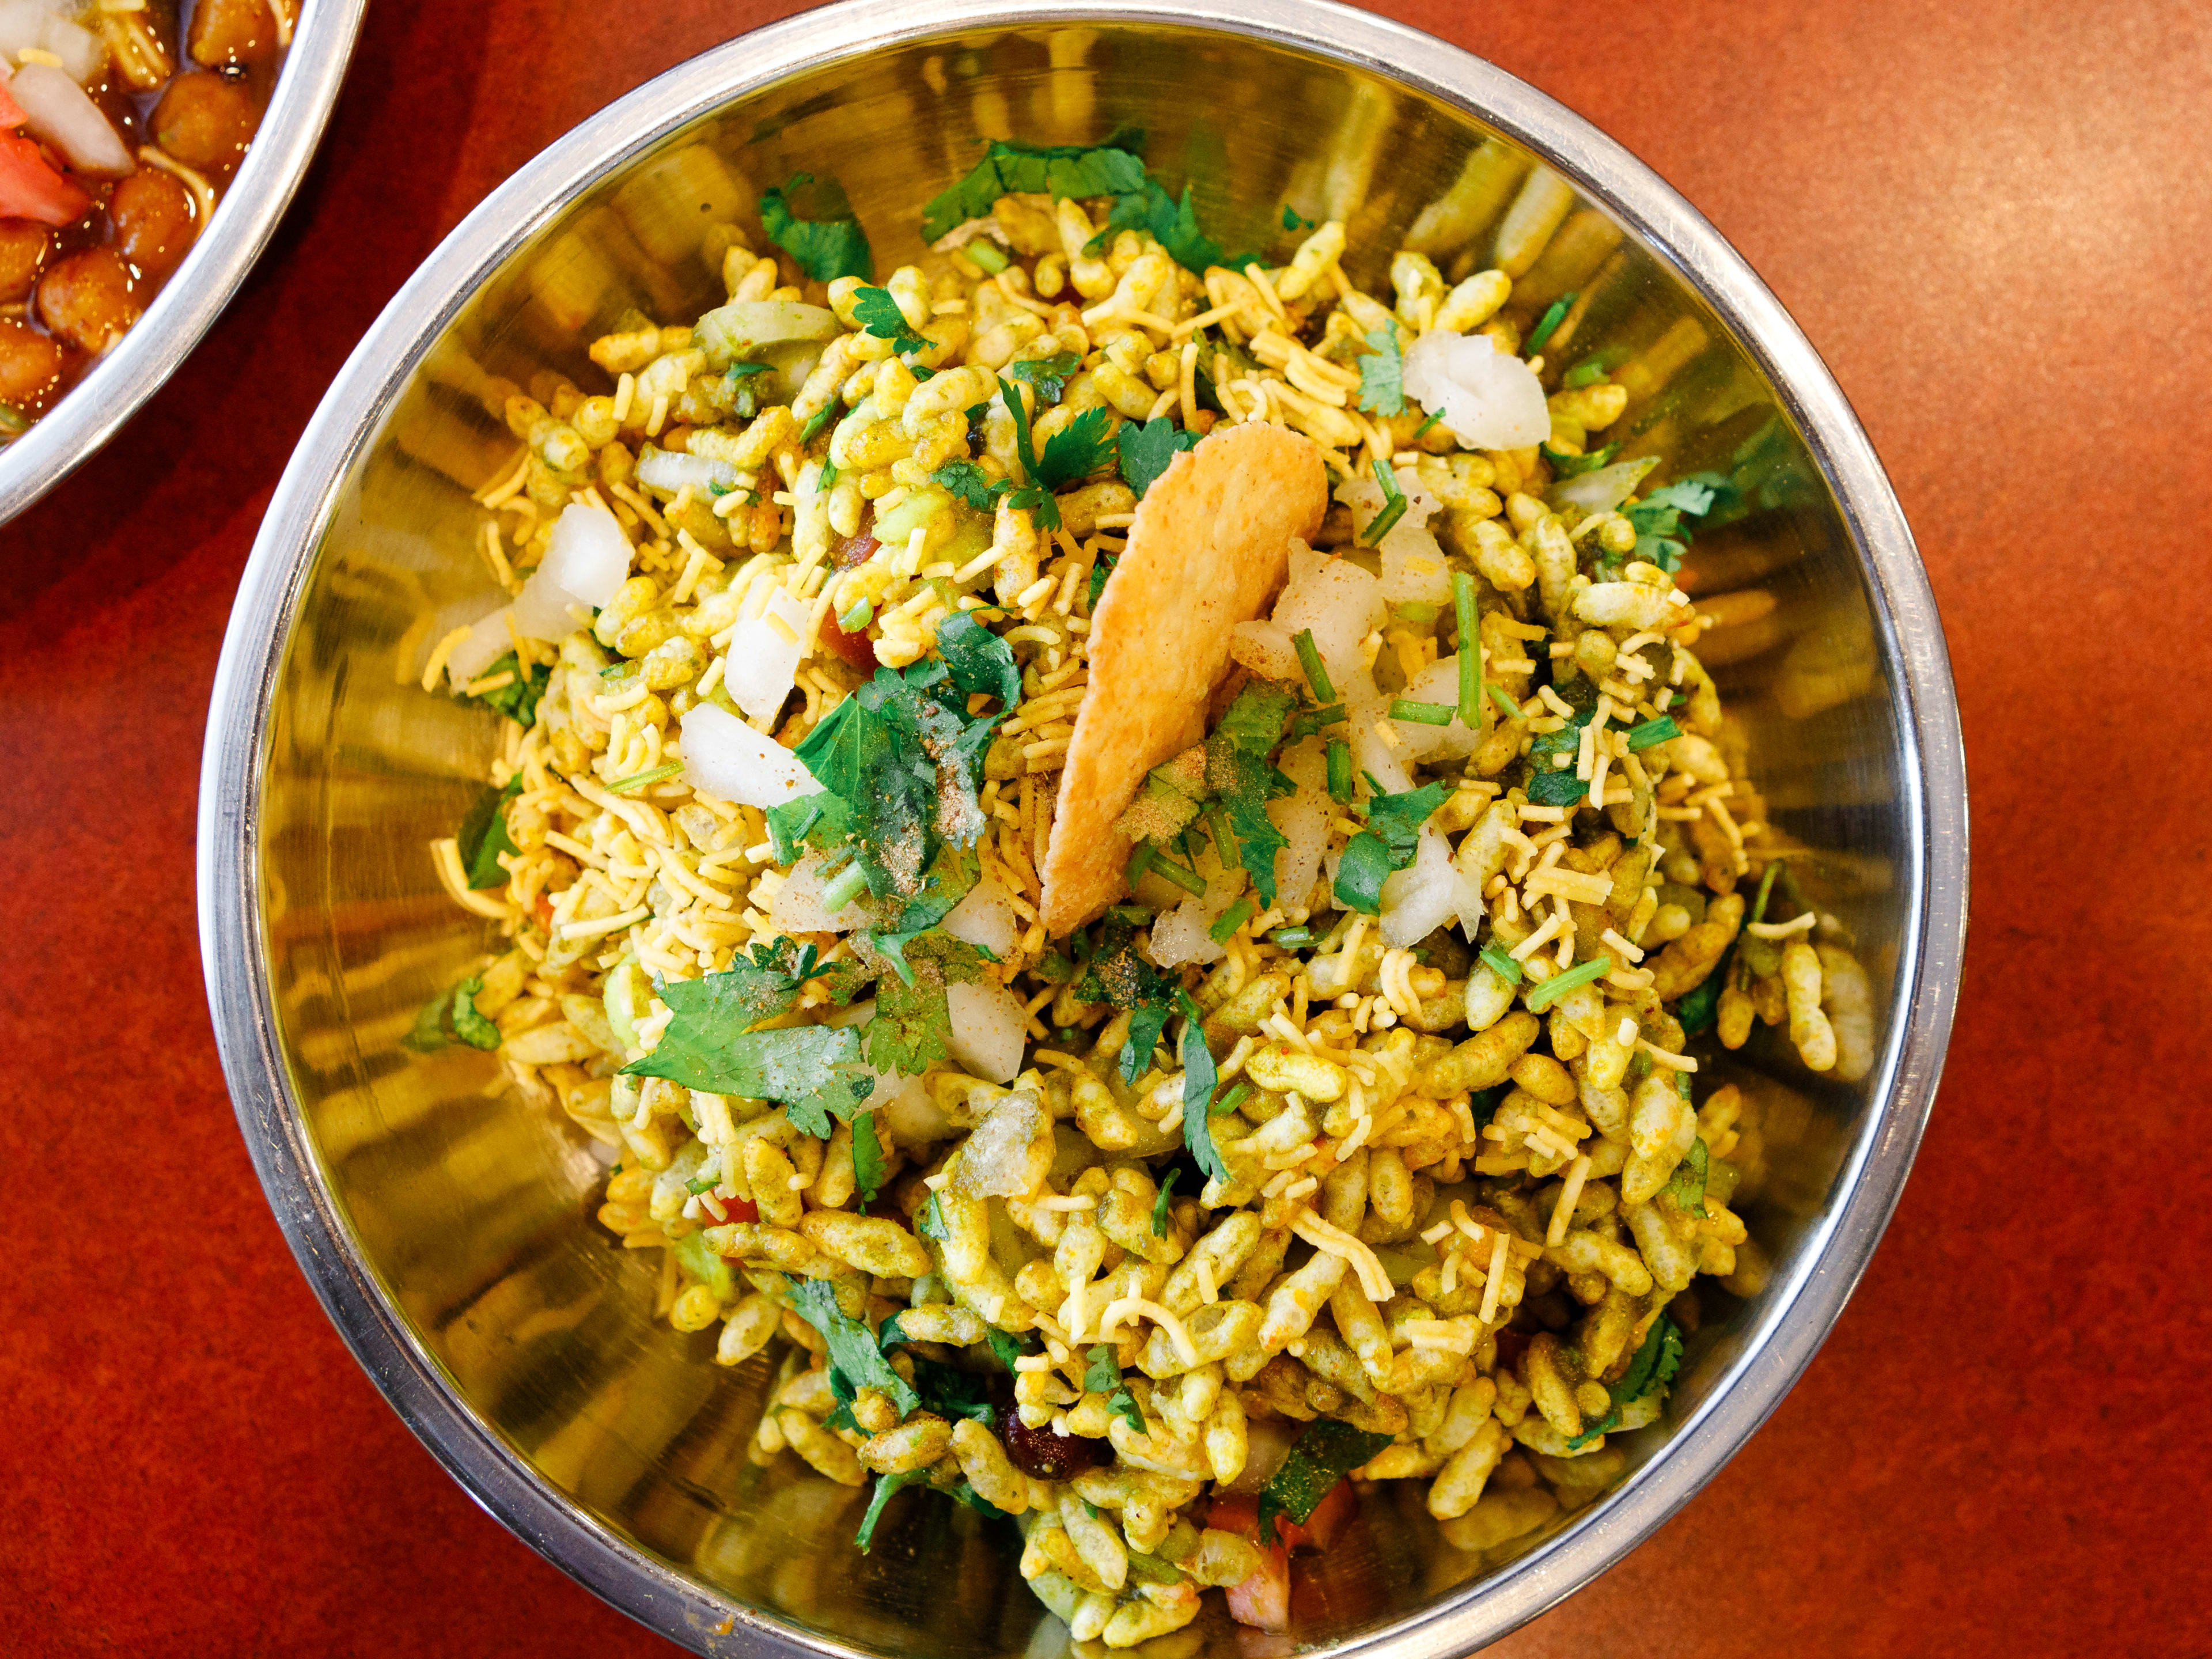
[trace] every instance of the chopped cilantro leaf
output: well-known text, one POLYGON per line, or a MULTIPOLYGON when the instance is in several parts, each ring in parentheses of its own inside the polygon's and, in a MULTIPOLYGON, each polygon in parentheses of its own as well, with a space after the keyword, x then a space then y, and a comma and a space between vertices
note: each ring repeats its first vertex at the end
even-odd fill
POLYGON ((1087 1350, 1084 1385, 1086 1391, 1109 1395, 1121 1387, 1121 1376, 1115 1345, 1101 1343, 1087 1350))
POLYGON ((872 280, 872 259, 867 238, 855 218, 842 187, 832 178, 817 182, 810 173, 798 173, 780 185, 762 191, 759 213, 769 238, 790 254, 807 277, 824 283, 843 276, 872 280))
POLYGON ((988 216, 997 199, 1010 194, 1048 194, 1058 199, 1118 196, 1143 191, 1147 177, 1139 154, 1143 133, 1116 133, 1099 147, 1039 147, 1007 141, 993 142, 983 157, 963 179, 925 204, 921 217, 922 239, 933 243, 966 222, 988 216))
POLYGON ((864 1553, 870 1553, 875 1530, 889 1498, 896 1492, 911 1484, 927 1480, 930 1472, 927 1468, 916 1468, 877 1477, 861 1524, 854 1539, 854 1545, 864 1553))
MULTIPOLYGON (((1695 1139, 1676 1168, 1663 1190, 1684 1213, 1704 1217, 1709 1214, 1703 1202, 1710 1170, 1710 1153, 1702 1138, 1695 1139)), ((1677 1073, 1678 1079, 1687 1075, 1677 1073)))
POLYGON ((990 478, 976 461, 963 459, 957 459, 941 464, 932 474, 933 482, 972 509, 983 514, 994 514, 999 498, 1013 487, 1006 480, 990 478))
POLYGON ((1062 351, 1045 358, 1020 360, 1008 364, 1005 372, 1010 378, 1030 384, 1042 404, 1055 404, 1060 401, 1066 381, 1080 368, 1081 357, 1073 351, 1062 351))
POLYGON ((1607 1386, 1613 1407, 1602 1419, 1586 1425, 1582 1433, 1568 1440, 1569 1449, 1577 1450, 1618 1425, 1621 1408, 1667 1388, 1678 1372, 1684 1352, 1680 1329, 1672 1320, 1662 1314, 1648 1333, 1621 1378, 1607 1386))
MULTIPOLYGON (((1159 1188, 1152 1213, 1152 1229, 1155 1237, 1165 1238, 1173 1188, 1182 1172, 1180 1169, 1171 1169, 1159 1188)), ((1210 1097, 1210 1086, 1207 1092, 1210 1097)))
POLYGON ((1079 483, 1114 459, 1115 447, 1110 434, 1116 417, 1112 410, 1103 406, 1084 410, 1048 438, 1031 472, 1034 480, 1048 490, 1056 491, 1079 483))
POLYGON ((788 1282, 792 1307, 823 1336, 832 1374, 841 1374, 851 1389, 873 1388, 886 1395, 902 1417, 916 1410, 921 1403, 916 1390, 890 1366, 866 1325, 842 1312, 831 1284, 824 1280, 793 1279, 788 1282))
POLYGON ((919 1237, 939 1243, 946 1242, 950 1237, 949 1231, 943 1218, 937 1193, 932 1191, 917 1219, 916 1229, 919 1237))
POLYGON ((986 1340, 994 1354, 1010 1373, 1016 1370, 1016 1361, 1027 1353, 1036 1351, 1039 1343, 1034 1335, 1027 1334, 1018 1335, 1006 1332, 994 1326, 986 1328, 986 1340))
POLYGON ((1262 1547, 1271 1547, 1277 1537, 1277 1517, 1285 1516, 1301 1525, 1309 1521, 1322 1501, 1348 1473, 1370 1461, 1392 1442, 1390 1435, 1364 1431, 1333 1419, 1314 1423, 1302 1433, 1279 1468, 1261 1489, 1258 1508, 1258 1533, 1262 1547))
POLYGON ((1143 1435, 1147 1431, 1143 1414, 1126 1385, 1116 1389, 1108 1399, 1109 1408, 1118 1416, 1137 1434, 1143 1435))
POLYGON ((1351 838, 1340 857, 1333 890, 1339 903, 1365 915, 1380 915, 1381 888, 1392 871, 1389 852, 1382 838, 1364 830, 1351 838))
POLYGON ((1090 608, 1095 611, 1107 581, 1118 562, 1116 557, 1102 556, 1094 562, 1090 576, 1088 588, 1088 600, 1090 608))
POLYGON ((1182 1116, 1186 1146, 1207 1180, 1228 1186, 1232 1177, 1212 1138, 1210 1121, 1213 1095, 1218 1084, 1218 1070, 1206 1040, 1200 1012, 1188 992, 1177 991, 1176 1002, 1187 1022, 1180 1048, 1185 1069, 1182 1116))
POLYGON ((486 788, 461 824, 457 836, 458 850, 471 891, 502 887, 508 882, 507 871, 497 862, 499 854, 520 854, 507 828, 506 807, 521 792, 522 778, 520 770, 502 789, 486 788))
POLYGON ((827 1137, 831 1118, 848 1121, 859 1102, 872 1091, 872 1081, 860 1068, 861 1034, 854 1029, 811 1026, 724 1036, 699 1015, 680 993, 701 981, 665 981, 660 994, 678 1012, 654 1051, 623 1069, 627 1075, 662 1077, 702 1091, 782 1103, 792 1124, 804 1133, 827 1137))
POLYGON ((1632 556, 1671 574, 1678 570, 1690 533, 1681 522, 1682 517, 1700 518, 1711 510, 1728 482, 1713 475, 1695 475, 1649 493, 1643 500, 1621 510, 1638 533, 1632 556))
POLYGON ((1224 809, 1237 846, 1238 860, 1251 877, 1263 903, 1271 907, 1276 901, 1275 856, 1288 842, 1265 811, 1266 801, 1293 793, 1295 785, 1272 763, 1269 756, 1282 738, 1285 722, 1300 699, 1290 687, 1254 679, 1241 690, 1206 743, 1206 781, 1224 809))
POLYGON ((1387 323, 1364 336, 1368 350, 1359 357, 1358 367, 1361 380, 1358 408, 1392 417, 1403 413, 1405 407, 1402 352, 1394 326, 1387 323))
POLYGON ((878 900, 916 900, 931 880, 942 848, 971 846, 987 826, 976 799, 986 752, 1003 713, 971 717, 966 714, 967 690, 1000 690, 976 678, 988 668, 995 680, 997 668, 980 653, 956 645, 959 671, 941 658, 925 659, 901 672, 886 667, 835 708, 794 750, 823 789, 770 809, 768 823, 780 861, 800 842, 829 847, 849 838, 865 870, 870 892, 878 900))
POLYGON ((1182 429, 1166 416, 1158 416, 1141 423, 1126 422, 1119 431, 1117 453, 1120 474, 1140 499, 1171 464, 1176 454, 1194 448, 1200 441, 1198 434, 1182 429))
POLYGON ((1733 946, 1705 979, 1681 997, 1674 1012, 1686 1037, 1698 1036, 1712 1028, 1717 1022, 1717 1000, 1731 968, 1734 953, 1733 946))
POLYGON ((888 1164, 875 1130, 872 1112, 857 1112, 851 1121, 855 1185, 861 1194, 863 1205, 872 1202, 887 1176, 888 1164))
POLYGON ((1588 791, 1587 782, 1577 777, 1574 769, 1542 766, 1531 774, 1527 788, 1528 799, 1533 805, 1568 806, 1581 801, 1588 791))
POLYGON ((954 686, 966 695, 981 693, 998 697, 1009 712, 1022 698, 1022 681, 1010 646, 963 611, 949 617, 937 629, 937 649, 950 670, 954 686))
POLYGON ((1283 228, 1286 231, 1294 231, 1315 227, 1318 222, 1298 214, 1292 206, 1286 204, 1282 210, 1281 221, 1283 228))
POLYGON ((534 722, 538 702, 550 684, 550 670, 537 663, 524 670, 512 650, 494 661, 478 679, 494 678, 502 672, 511 672, 514 677, 509 683, 474 695, 470 700, 479 702, 528 728, 534 722))
POLYGON ((836 405, 834 402, 809 418, 802 428, 799 435, 799 441, 802 447, 811 444, 820 433, 830 425, 836 416, 836 405))
POLYGON ((980 979, 988 959, 979 948, 939 929, 929 929, 902 943, 909 975, 886 975, 878 983, 875 1016, 865 1027, 866 1063, 878 1071, 919 1076, 933 1064, 948 1058, 951 1024, 947 999, 948 984, 980 979))
POLYGON ((1440 780, 1411 791, 1393 794, 1374 794, 1368 802, 1367 821, 1369 830, 1382 838, 1388 850, 1395 871, 1410 865, 1418 849, 1418 835, 1430 816, 1449 798, 1455 786, 1440 780))
POLYGON ((884 288, 862 287, 853 295, 853 316, 868 335, 892 342, 896 351, 901 354, 925 350, 930 343, 911 330, 895 297, 884 288))

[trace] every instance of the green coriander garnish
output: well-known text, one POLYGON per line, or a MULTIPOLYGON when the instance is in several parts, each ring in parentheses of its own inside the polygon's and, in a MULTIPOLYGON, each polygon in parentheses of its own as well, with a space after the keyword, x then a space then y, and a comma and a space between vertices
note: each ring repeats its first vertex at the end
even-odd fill
POLYGON ((1571 291, 1559 297, 1545 313, 1524 347, 1524 356, 1533 356, 1540 351, 1564 320, 1572 305, 1579 297, 1578 291, 1571 291))
POLYGON ((1528 991, 1526 996, 1526 1006, 1531 1012, 1540 1012, 1571 991, 1595 981, 1613 970, 1613 963, 1609 955, 1601 955, 1557 974, 1528 991))
POLYGON ((1293 643, 1310 687, 1318 702, 1325 705, 1336 702, 1337 693, 1321 656, 1310 629, 1300 630, 1294 639, 1293 643))
POLYGON ((676 775, 684 770, 684 763, 675 762, 616 781, 606 786, 609 793, 617 794, 629 793, 676 775))

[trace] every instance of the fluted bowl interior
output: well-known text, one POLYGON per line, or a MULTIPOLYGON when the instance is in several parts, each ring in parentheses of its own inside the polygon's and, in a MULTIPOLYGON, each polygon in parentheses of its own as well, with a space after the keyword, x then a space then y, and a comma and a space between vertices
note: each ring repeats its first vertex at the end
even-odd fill
POLYGON ((559 1112, 523 1102, 473 1050, 418 1058, 400 1046, 421 1006, 495 943, 441 887, 430 854, 478 793, 496 735, 492 717, 413 684, 420 641, 490 608, 474 493, 513 459, 497 387, 559 373, 599 388, 585 346, 630 310, 679 323, 720 297, 701 243, 717 221, 757 227, 757 191, 800 170, 842 180, 885 269, 916 253, 919 205, 969 169, 985 136, 1080 144, 1127 126, 1221 243, 1288 253, 1283 207, 1348 223, 1347 270, 1383 294, 1392 250, 1414 245, 1455 276, 1519 248, 1524 318, 1575 292, 1574 356, 1600 353, 1632 394, 1622 452, 1735 479, 1753 510, 1693 548, 1694 591, 1765 595, 1713 663, 1772 820, 1809 847, 1806 878, 1856 937, 1875 983, 1877 1063, 1856 1085, 1812 1078, 1771 1031, 1719 1066, 1753 1098, 1761 1149, 1747 1217, 1768 1269, 1756 1295, 1711 1297, 1663 1421, 1628 1437, 1621 1483, 1533 1534, 1476 1556, 1449 1547, 1419 1505, 1419 1482, 1376 1489, 1301 1596, 1291 1638, 1257 1638, 1212 1608, 1165 1656, 1328 1650, 1456 1655, 1511 1626, 1598 1572, 1695 1492, 1781 1397, 1832 1324, 1893 1206, 1927 1110, 1948 1030, 1965 905, 1964 782, 1942 635, 1897 505, 1846 405, 1786 316, 1707 225, 1622 150, 1510 76, 1425 37, 1327 5, 1238 0, 1183 9, 1024 9, 970 3, 816 12, 688 64, 580 128, 480 209, 398 299, 336 385, 274 503, 238 605, 213 711, 202 813, 203 924, 212 1002, 240 1113, 280 1218, 334 1319, 416 1431, 489 1509, 602 1595, 699 1651, 836 1651, 933 1659, 1059 1651, 1067 1637, 1021 1583, 1015 1530, 951 1504, 906 1502, 866 1557, 850 1544, 864 1495, 747 1454, 769 1363, 718 1368, 712 1333, 684 1336, 653 1317, 659 1265, 595 1224, 603 1161, 559 1112), (1551 179, 1573 203, 1532 254, 1516 208, 1551 179))

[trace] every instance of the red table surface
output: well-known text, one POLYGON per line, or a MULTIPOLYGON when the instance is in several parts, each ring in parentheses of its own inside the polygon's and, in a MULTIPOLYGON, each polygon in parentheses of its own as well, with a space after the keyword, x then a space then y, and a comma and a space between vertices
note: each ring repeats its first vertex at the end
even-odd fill
MULTIPOLYGON (((1859 410, 1914 523, 1948 627, 1966 730, 1976 826, 1973 939, 1942 1097, 1889 1235, 1827 1346, 1770 1423, 1687 1509, 1621 1565, 1495 1650, 1509 1656, 2202 1654, 2212 1650, 2203 1394, 2211 1351, 2200 1052, 2212 982, 2203 695, 2212 349, 2198 270, 2212 248, 2212 56, 2201 8, 2151 3, 1759 4, 1459 6, 1406 0, 1385 9, 1489 58, 1595 119, 1709 214, 1791 308, 1859 410)), ((0 969, 0 1650, 31 1653, 641 1655, 675 1650, 578 1589, 477 1508, 411 1437, 349 1356, 291 1262, 235 1129, 204 1006, 192 908, 193 813, 204 713, 234 587, 281 468, 331 374, 402 279, 495 184, 586 114, 667 66, 787 9, 757 0, 655 8, 398 0, 374 8, 321 157, 259 270, 182 371, 106 451, 0 538, 0 772, 19 805, 0 819, 15 942, 0 969)))

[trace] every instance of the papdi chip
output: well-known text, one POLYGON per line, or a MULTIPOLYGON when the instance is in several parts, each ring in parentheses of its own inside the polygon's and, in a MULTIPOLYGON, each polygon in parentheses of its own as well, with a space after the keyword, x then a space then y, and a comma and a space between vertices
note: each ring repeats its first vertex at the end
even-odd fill
POLYGON ((1203 739, 1206 701, 1228 669, 1231 629, 1261 615, 1286 572, 1290 541, 1315 534, 1328 506, 1322 452, 1310 440, 1284 428, 1249 423, 1217 432, 1175 461, 1144 495, 1121 558, 1096 607, 1091 635, 1090 678, 1066 755, 1043 873, 1042 917, 1048 934, 1059 938, 1098 914, 1119 896, 1133 843, 1115 825, 1149 770, 1203 739))

